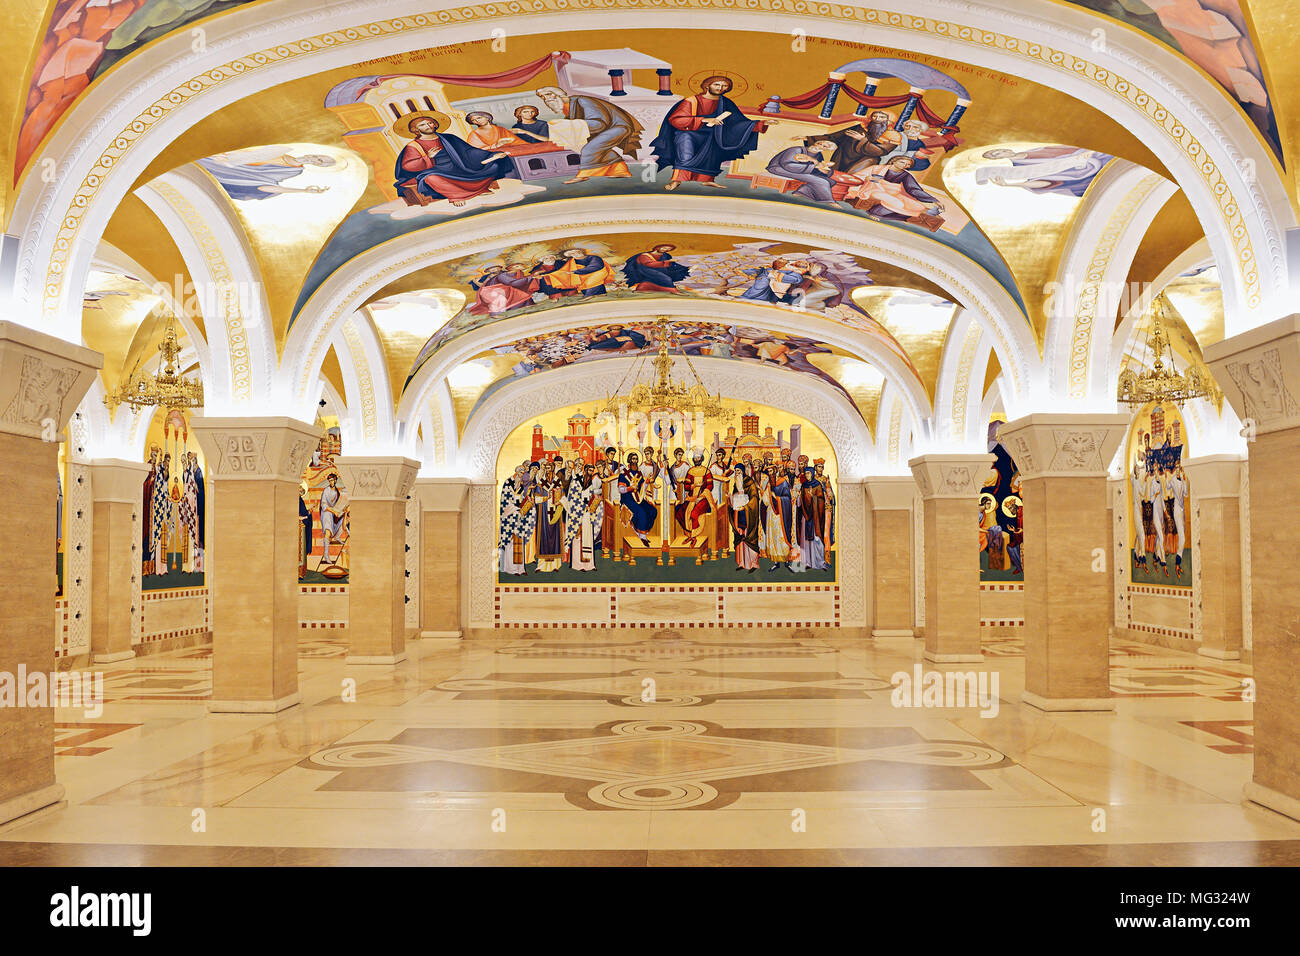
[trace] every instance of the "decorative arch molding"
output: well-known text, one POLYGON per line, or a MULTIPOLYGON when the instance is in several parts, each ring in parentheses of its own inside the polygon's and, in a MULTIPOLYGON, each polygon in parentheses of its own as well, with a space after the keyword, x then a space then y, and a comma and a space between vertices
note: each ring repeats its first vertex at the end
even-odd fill
POLYGON ((1049 297, 1044 355, 1048 366, 1049 394, 1054 407, 1063 402, 1078 408, 1107 408, 1114 399, 1107 396, 1110 329, 1126 294, 1126 279, 1137 249, 1159 210, 1177 191, 1177 185, 1143 167, 1118 159, 1104 167, 1085 194, 1084 203, 1075 218, 1055 277, 1055 289, 1049 297))
POLYGON ((459 428, 447 379, 443 378, 427 391, 429 398, 418 407, 418 422, 421 434, 417 436, 412 428, 410 437, 418 459, 422 462, 421 476, 450 474, 459 457, 459 428))
POLYGON ((171 234, 198 289, 210 333, 209 348, 212 361, 212 393, 204 395, 210 414, 233 413, 264 405, 273 397, 273 374, 276 367, 275 339, 260 271, 244 231, 224 193, 196 167, 189 166, 163 175, 136 191, 171 234))
POLYGON ((935 418, 931 433, 935 451, 983 451, 986 440, 980 417, 982 378, 988 367, 991 344, 978 322, 964 311, 959 311, 954 318, 944 342, 936 387, 935 418))
POLYGON ((386 453, 395 449, 397 442, 393 411, 392 392, 385 354, 377 333, 368 316, 360 311, 351 314, 339 327, 332 342, 342 372, 348 412, 342 425, 344 442, 350 453, 386 453))
MULTIPOLYGON (((423 403, 431 388, 444 380, 449 372, 468 358, 504 343, 540 334, 619 321, 645 321, 654 315, 732 325, 747 325, 770 331, 809 336, 857 355, 880 370, 887 380, 896 384, 915 422, 929 422, 931 407, 923 386, 903 360, 869 335, 809 312, 805 313, 727 300, 668 298, 651 301, 622 300, 605 303, 594 301, 500 321, 466 334, 434 353, 405 389, 398 410, 398 419, 408 420, 423 403)), ((749 368, 756 371, 781 370, 777 366, 749 364, 730 360, 719 360, 728 368, 749 368)), ((588 363, 576 367, 591 370, 595 365, 588 363)), ((601 359, 597 364, 603 368, 611 359, 601 359)))
MULTIPOLYGON (((964 255, 934 240, 862 218, 846 222, 844 213, 800 208, 796 219, 788 204, 730 197, 626 196, 571 200, 487 213, 401 237, 362 253, 326 280, 308 302, 289 331, 283 364, 292 388, 303 389, 325 356, 332 327, 377 291, 402 276, 432 264, 524 242, 567 237, 583 233, 598 235, 653 231, 657 228, 688 234, 716 234, 805 244, 813 248, 831 248, 895 265, 929 279, 976 316, 990 332, 1001 363, 1011 372, 1017 395, 1027 400, 1039 387, 1041 369, 1038 348, 1026 318, 1004 288, 964 255)), ((659 306, 638 303, 643 313, 659 306)))
POLYGON ((907 463, 912 454, 912 447, 917 430, 917 424, 910 416, 898 388, 887 380, 882 389, 875 432, 876 440, 876 452, 873 472, 877 474, 911 475, 907 463))
MULTIPOLYGON (((850 4, 785 7, 783 0, 756 0, 750 9, 737 10, 731 0, 677 0, 676 9, 692 11, 683 29, 711 28, 789 33, 793 27, 832 39, 860 40, 866 27, 875 42, 918 53, 945 56, 1039 82, 1106 109, 1147 144, 1185 190, 1210 239, 1225 279, 1225 298, 1233 334, 1281 315, 1288 289, 1283 233, 1296 219, 1274 159, 1236 106, 1201 71, 1152 39, 1088 11, 1053 3, 1037 15, 1015 0, 883 0, 876 8, 850 4), (1094 32, 1102 22, 1110 27, 1106 47, 1094 51, 1094 32)), ((12 288, 18 311, 30 322, 69 339, 76 333, 75 292, 83 287, 91 250, 123 194, 166 145, 205 116, 258 90, 330 68, 410 50, 481 39, 494 27, 515 35, 556 31, 568 0, 538 0, 524 13, 514 4, 458 6, 426 0, 392 0, 375 20, 373 4, 360 0, 322 5, 316 0, 286 0, 232 11, 207 22, 207 44, 196 52, 186 30, 160 38, 147 55, 134 57, 104 76, 72 108, 27 168, 39 168, 42 156, 58 156, 63 173, 51 184, 29 174, 21 182, 11 219, 21 238, 12 288)), ((630 29, 663 25, 657 0, 609 0, 605 6, 574 11, 583 29, 630 29)))
MULTIPOLYGON (((494 482, 499 449, 511 431, 542 413, 587 401, 603 401, 607 395, 616 394, 629 371, 639 362, 636 358, 602 360, 594 365, 570 366, 521 379, 498 390, 469 418, 460 449, 460 472, 474 482, 494 482)), ((869 473, 874 447, 870 433, 855 407, 844 395, 822 382, 786 369, 740 369, 730 360, 700 357, 692 361, 710 388, 728 398, 758 403, 800 415, 822 431, 835 451, 840 482, 857 481, 869 473)), ((674 358, 674 374, 680 377, 690 375, 684 360, 674 358)))

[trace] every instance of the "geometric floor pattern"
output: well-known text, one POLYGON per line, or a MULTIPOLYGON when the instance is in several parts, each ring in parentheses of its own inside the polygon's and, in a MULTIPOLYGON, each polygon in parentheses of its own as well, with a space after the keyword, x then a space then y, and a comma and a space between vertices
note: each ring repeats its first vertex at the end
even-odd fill
POLYGON ((109 860, 128 846, 137 860, 220 863, 274 859, 566 863, 729 862, 1102 862, 1140 858, 1165 861, 1300 859, 1300 824, 1240 799, 1250 772, 1253 743, 1248 667, 1130 641, 1110 648, 1114 713, 1047 714, 1023 704, 1024 657, 1020 638, 990 639, 980 664, 938 665, 922 661, 922 642, 902 639, 865 642, 816 637, 752 641, 613 631, 602 641, 525 637, 467 642, 415 641, 398 665, 349 665, 346 638, 302 640, 298 668, 302 704, 276 715, 208 714, 212 661, 191 649, 103 666, 107 704, 96 718, 74 708, 56 712, 56 771, 68 804, 0 831, 0 863, 109 860), (926 671, 976 671, 996 680, 996 707, 895 707, 890 676, 920 664, 926 671))

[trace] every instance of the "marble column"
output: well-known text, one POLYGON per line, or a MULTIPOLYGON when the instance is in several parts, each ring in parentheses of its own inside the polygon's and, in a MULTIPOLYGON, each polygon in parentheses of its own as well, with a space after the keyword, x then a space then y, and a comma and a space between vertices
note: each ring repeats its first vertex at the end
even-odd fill
POLYGON ((871 509, 872 625, 871 637, 876 638, 905 637, 915 637, 913 572, 914 566, 913 533, 913 517, 917 494, 916 480, 909 476, 880 476, 864 479, 871 509))
POLYGON ((29 700, 26 687, 19 684, 19 672, 49 675, 55 671, 54 603, 56 588, 56 484, 59 437, 103 362, 99 353, 10 322, 0 320, 0 500, 4 506, 5 527, 0 539, 0 592, 5 596, 0 621, 0 674, 14 698, 0 697, 0 825, 61 801, 65 792, 54 776, 54 710, 49 701, 29 700))
POLYGON ((1109 675, 1109 634, 1113 618, 1112 547, 1113 536, 1107 495, 1108 467, 1130 423, 1128 414, 1039 413, 1007 422, 1000 427, 1000 440, 1015 461, 1021 477, 1025 611, 1025 702, 1046 711, 1103 711, 1112 709, 1109 675))
POLYGON ((406 658, 405 590, 406 502, 420 462, 397 456, 341 456, 335 459, 350 501, 349 548, 349 635, 352 647, 346 662, 354 664, 394 664, 406 658))
POLYGON ((425 639, 457 639, 462 638, 465 578, 463 574, 462 547, 465 536, 465 510, 468 499, 469 483, 464 478, 417 478, 414 485, 421 512, 420 555, 420 638, 425 639))
POLYGON ((213 688, 210 711, 232 713, 274 713, 298 703, 297 648, 299 629, 297 568, 302 527, 298 515, 299 486, 303 469, 317 445, 318 430, 306 423, 285 417, 201 417, 195 417, 191 423, 204 452, 212 494, 209 500, 212 546, 207 553, 212 613, 213 649, 213 688))
POLYGON ((136 610, 133 604, 138 577, 141 573, 141 529, 139 511, 142 506, 142 486, 149 466, 145 463, 114 459, 101 459, 91 462, 92 539, 90 628, 92 660, 96 663, 109 663, 134 657, 132 646, 132 620, 136 610))
POLYGON ((1294 556, 1300 552, 1300 522, 1296 516, 1296 502, 1300 500, 1300 315, 1292 315, 1209 346, 1204 353, 1219 386, 1241 420, 1248 439, 1252 660, 1257 697, 1254 706, 1254 763, 1252 780, 1245 785, 1245 798, 1300 820, 1300 637, 1300 588, 1296 585, 1294 556))
POLYGON ((925 610, 924 659, 938 663, 982 662, 980 643, 980 613, 978 527, 978 493, 994 461, 991 454, 927 454, 908 461, 922 498, 924 538, 925 610))
POLYGON ((1199 531, 1195 546, 1193 572, 1196 577, 1201 619, 1201 641, 1196 651, 1200 654, 1218 660, 1239 660, 1242 643, 1242 580, 1240 503, 1239 496, 1243 458, 1226 454, 1190 458, 1183 463, 1188 480, 1192 507, 1197 516, 1192 526, 1199 531))

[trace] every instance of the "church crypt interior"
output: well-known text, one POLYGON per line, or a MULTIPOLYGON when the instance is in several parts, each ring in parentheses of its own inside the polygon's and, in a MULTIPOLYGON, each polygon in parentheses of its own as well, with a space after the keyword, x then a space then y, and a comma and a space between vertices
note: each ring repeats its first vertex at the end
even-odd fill
POLYGON ((11 0, 6 5, 0 321, 0 866, 677 866, 1282 867, 1300 865, 1300 588, 1289 569, 1300 548, 1300 65, 1291 48, 1298 10, 1289 0, 1006 0, 810 3, 704 0, 452 5, 428 0, 11 0))

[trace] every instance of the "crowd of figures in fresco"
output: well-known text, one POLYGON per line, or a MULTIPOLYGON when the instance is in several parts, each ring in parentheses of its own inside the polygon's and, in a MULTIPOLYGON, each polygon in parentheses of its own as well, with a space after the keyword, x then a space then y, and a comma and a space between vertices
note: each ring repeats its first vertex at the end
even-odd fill
POLYGON ((189 433, 187 418, 181 410, 173 409, 163 412, 161 443, 150 443, 148 469, 143 482, 141 520, 142 586, 146 590, 203 585, 205 569, 205 537, 206 493, 202 463, 189 433))
MULTIPOLYGON (((448 278, 465 286, 468 300, 465 307, 433 333, 414 363, 415 370, 439 347, 494 320, 592 300, 596 297, 616 299, 649 295, 673 295, 785 306, 794 310, 815 312, 871 335, 907 359, 880 324, 853 301, 853 289, 874 284, 870 268, 851 254, 823 249, 794 249, 767 242, 738 243, 728 249, 708 252, 681 251, 674 242, 649 242, 639 251, 616 248, 623 242, 581 237, 560 242, 536 242, 469 257, 451 269, 448 278)), ((628 351, 633 348, 622 340, 617 350, 628 351)), ((608 341, 599 348, 615 349, 608 341)))
POLYGON ((664 526, 670 527, 672 553, 692 554, 702 560, 734 559, 734 572, 783 571, 793 574, 831 570, 836 497, 823 460, 794 455, 792 449, 736 454, 734 445, 712 450, 675 448, 669 456, 651 446, 621 455, 617 447, 569 459, 560 454, 521 462, 503 483, 500 499, 499 569, 504 577, 553 572, 566 564, 575 571, 594 572, 602 561, 632 560, 662 553, 664 526), (660 515, 666 497, 669 516, 660 515))
POLYGON ((1156 583, 1191 586, 1189 529, 1190 485, 1182 465, 1185 443, 1183 424, 1174 406, 1151 406, 1135 420, 1130 450, 1130 467, 1128 477, 1133 521, 1131 577, 1135 583, 1156 583))

